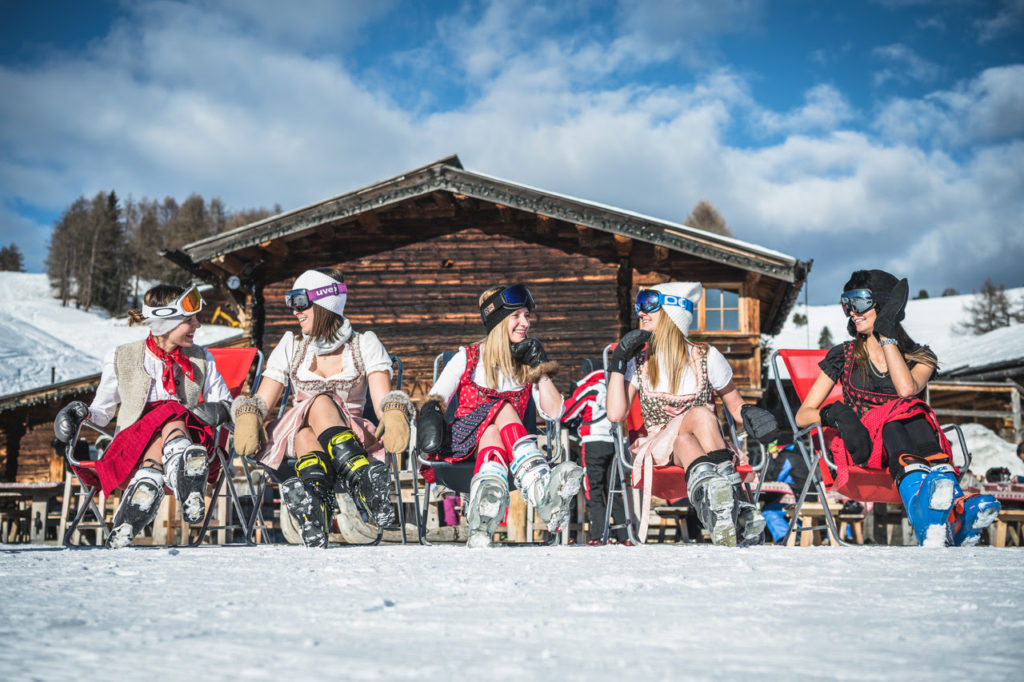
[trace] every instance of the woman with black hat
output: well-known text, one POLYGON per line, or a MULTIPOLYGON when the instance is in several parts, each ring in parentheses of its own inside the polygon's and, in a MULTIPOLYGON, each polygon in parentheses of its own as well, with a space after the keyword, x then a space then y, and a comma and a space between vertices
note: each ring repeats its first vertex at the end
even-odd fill
POLYGON ((840 432, 830 445, 837 467, 836 486, 846 483, 850 463, 876 469, 885 465, 896 484, 919 543, 931 546, 977 544, 981 531, 995 520, 1001 505, 990 495, 964 495, 951 463, 951 447, 930 407, 919 397, 937 368, 937 358, 928 347, 914 343, 902 326, 908 294, 908 283, 882 270, 855 271, 846 284, 840 302, 849 319, 848 330, 853 339, 833 347, 820 363, 821 371, 795 416, 800 427, 819 422, 840 432), (842 385, 843 401, 821 406, 837 381, 842 385))
MULTIPOLYGON (((420 409, 417 425, 419 450, 428 457, 454 462, 476 458, 471 485, 468 517, 469 547, 486 547, 503 517, 509 501, 508 476, 512 475, 517 486, 553 533, 568 522, 570 503, 580 488, 583 472, 578 465, 566 461, 551 469, 534 436, 528 433, 523 422, 531 395, 543 417, 557 421, 563 412, 563 399, 550 377, 557 371, 557 363, 550 361, 539 339, 527 336, 536 305, 528 288, 522 284, 489 288, 479 298, 480 313, 487 335, 479 342, 460 348, 447 364, 420 409), (459 399, 453 422, 444 423, 448 404, 455 395, 459 399)), ((424 466, 423 475, 432 481, 433 471, 424 466)))

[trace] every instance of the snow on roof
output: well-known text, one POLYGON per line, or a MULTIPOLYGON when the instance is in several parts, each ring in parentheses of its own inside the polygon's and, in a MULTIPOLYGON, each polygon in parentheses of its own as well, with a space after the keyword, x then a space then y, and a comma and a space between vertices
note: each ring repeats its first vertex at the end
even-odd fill
MULTIPOLYGON (((1024 324, 1018 324, 976 336, 957 333, 954 329, 955 325, 966 318, 965 308, 978 294, 961 295, 908 301, 903 326, 916 342, 928 345, 937 354, 941 371, 946 372, 970 366, 981 367, 1010 360, 1024 358, 1024 324)), ((828 327, 835 345, 849 338, 846 329, 847 319, 838 303, 838 294, 836 304, 813 306, 794 305, 781 331, 769 340, 773 348, 817 348, 822 329, 828 327), (804 326, 798 326, 792 321, 797 314, 807 315, 808 323, 804 326)), ((1006 290, 1011 299, 1024 297, 1024 287, 1006 290)), ((782 372, 784 378, 788 378, 783 367, 782 372)))
MULTIPOLYGON (((51 367, 57 383, 101 372, 103 358, 109 350, 119 345, 144 338, 148 333, 148 328, 139 326, 129 327, 127 318, 111 318, 107 313, 97 310, 86 311, 63 306, 52 296, 47 275, 0 271, 0 396, 21 392, 51 384, 51 367)), ((237 335, 239 330, 223 326, 204 325, 196 334, 198 344, 207 344, 237 335)))

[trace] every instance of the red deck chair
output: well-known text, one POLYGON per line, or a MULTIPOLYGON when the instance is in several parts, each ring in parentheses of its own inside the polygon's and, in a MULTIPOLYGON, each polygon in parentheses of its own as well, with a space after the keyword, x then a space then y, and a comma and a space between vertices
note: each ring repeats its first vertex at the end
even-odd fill
MULTIPOLYGON (((219 471, 206 515, 197 538, 190 546, 194 546, 200 543, 208 530, 240 528, 248 545, 249 527, 260 509, 257 503, 253 514, 248 517, 243 513, 237 494, 230 480, 233 451, 231 447, 231 422, 216 428, 214 436, 216 445, 210 467, 218 466, 219 471), (225 480, 239 521, 236 525, 211 527, 210 523, 215 507, 214 503, 225 480)), ((256 377, 260 377, 264 355, 256 348, 240 348, 219 348, 209 349, 232 396, 237 396, 246 380, 255 357, 257 361, 256 377)), ((86 512, 91 510, 97 521, 88 526, 100 530, 100 544, 108 530, 102 511, 96 505, 94 499, 100 487, 84 483, 76 473, 83 490, 82 498, 73 520, 68 526, 63 539, 63 544, 68 547, 76 546, 71 542, 72 535, 78 530, 86 512)), ((69 464, 85 469, 96 467, 96 460, 80 460, 76 451, 83 452, 78 437, 83 425, 109 439, 112 435, 88 422, 84 422, 65 448, 64 454, 69 464)))
MULTIPOLYGON (((826 525, 800 529, 804 531, 827 530, 831 541, 840 544, 848 544, 841 539, 834 520, 825 500, 825 492, 829 491, 844 498, 861 502, 897 504, 902 505, 902 500, 887 469, 872 469, 850 464, 848 482, 840 488, 834 487, 834 472, 836 468, 828 448, 832 438, 836 435, 833 429, 823 429, 819 423, 803 429, 797 427, 793 410, 786 399, 778 364, 780 359, 785 365, 798 400, 803 401, 820 372, 819 363, 827 353, 827 349, 779 349, 771 355, 771 373, 777 388, 798 448, 810 472, 807 483, 797 497, 787 536, 781 541, 784 545, 790 534, 794 532, 800 510, 811 484, 815 485, 822 504, 826 525)), ((961 471, 966 471, 970 463, 970 458, 962 432, 957 424, 942 426, 944 431, 956 431, 966 461, 961 471)), ((837 382, 821 406, 843 399, 841 384, 837 382)))
MULTIPOLYGON (((607 543, 611 530, 611 498, 613 494, 622 495, 629 520, 626 533, 634 544, 642 542, 637 537, 638 519, 633 508, 633 498, 626 481, 631 481, 632 457, 628 449, 628 439, 622 432, 622 424, 614 424, 612 430, 616 456, 609 479, 608 500, 604 530, 603 542, 607 543)), ((652 467, 652 496, 676 502, 688 496, 684 467, 669 465, 652 467)), ((763 474, 768 462, 765 448, 761 446, 761 458, 752 465, 740 465, 735 468, 743 479, 755 504, 759 498, 763 474), (750 492, 749 485, 753 479, 755 471, 758 473, 756 490, 750 492)), ((639 401, 635 399, 627 416, 626 425, 631 432, 638 431, 643 425, 639 401)), ((731 415, 725 411, 730 432, 726 442, 730 447, 743 449, 745 438, 738 433, 731 415)), ((607 377, 608 357, 615 344, 610 344, 604 350, 603 359, 607 377)), ((643 488, 642 479, 636 487, 643 488)))

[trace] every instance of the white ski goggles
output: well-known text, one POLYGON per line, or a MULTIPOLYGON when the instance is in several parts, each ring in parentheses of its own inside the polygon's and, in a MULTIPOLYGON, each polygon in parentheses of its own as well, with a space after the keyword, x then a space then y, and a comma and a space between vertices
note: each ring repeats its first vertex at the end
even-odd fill
POLYGON ((187 317, 197 314, 203 307, 204 301, 198 289, 194 285, 171 303, 159 306, 151 307, 144 303, 142 313, 145 318, 158 318, 187 317))

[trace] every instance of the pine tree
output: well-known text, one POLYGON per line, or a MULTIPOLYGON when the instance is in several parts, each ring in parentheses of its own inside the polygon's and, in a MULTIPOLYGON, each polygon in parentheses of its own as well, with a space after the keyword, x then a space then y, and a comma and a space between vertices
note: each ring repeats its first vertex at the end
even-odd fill
POLYGON ((733 234, 728 227, 724 218, 714 206, 706 200, 701 199, 694 207, 690 213, 683 221, 685 225, 705 230, 720 235, 731 237, 733 234))
POLYGON ((818 345, 819 349, 830 349, 835 345, 832 334, 828 326, 822 328, 818 341, 818 345))
POLYGON ((77 297, 79 289, 79 263, 82 258, 84 244, 88 233, 89 211, 89 201, 79 196, 55 223, 48 247, 48 254, 45 260, 45 265, 50 283, 62 305, 67 306, 72 299, 77 297))
POLYGON ((14 242, 8 246, 0 247, 0 271, 24 272, 24 260, 23 255, 18 247, 14 242))
POLYGON ((985 282, 980 292, 964 308, 967 319, 957 324, 954 329, 955 331, 974 335, 983 334, 1009 325, 1015 322, 1024 321, 1024 311, 1013 305, 1006 292, 1004 284, 995 285, 989 276, 985 282))

